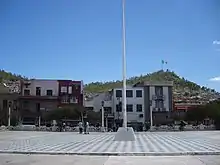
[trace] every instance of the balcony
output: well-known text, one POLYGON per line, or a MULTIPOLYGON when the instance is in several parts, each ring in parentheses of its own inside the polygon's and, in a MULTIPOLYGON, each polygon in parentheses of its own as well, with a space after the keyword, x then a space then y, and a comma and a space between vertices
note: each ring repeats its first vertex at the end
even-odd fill
POLYGON ((42 96, 28 95, 23 95, 25 96, 21 96, 18 98, 23 99, 38 100, 56 100, 59 98, 56 96, 42 96))
POLYGON ((152 100, 165 100, 165 95, 153 95, 152 98, 152 100))
POLYGON ((153 110, 155 112, 166 112, 168 110, 165 108, 158 108, 154 107, 153 110))

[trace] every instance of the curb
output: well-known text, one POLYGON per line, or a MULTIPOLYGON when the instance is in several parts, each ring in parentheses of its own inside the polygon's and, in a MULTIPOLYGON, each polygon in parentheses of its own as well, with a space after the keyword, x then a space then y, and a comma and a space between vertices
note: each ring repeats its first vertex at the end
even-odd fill
POLYGON ((80 153, 78 152, 62 152, 38 151, 8 151, 0 150, 0 154, 19 154, 34 155, 32 154, 39 155, 76 155, 93 156, 195 156, 200 155, 198 156, 207 155, 220 155, 220 151, 214 152, 210 151, 212 152, 176 152, 175 153, 169 152, 132 152, 128 153, 116 152, 105 152, 101 153, 97 152, 91 152, 93 153, 85 152, 80 153))

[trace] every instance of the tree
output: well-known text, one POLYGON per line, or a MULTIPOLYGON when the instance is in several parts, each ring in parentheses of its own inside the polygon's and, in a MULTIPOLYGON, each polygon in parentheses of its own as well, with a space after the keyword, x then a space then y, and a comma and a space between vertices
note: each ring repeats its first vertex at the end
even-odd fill
POLYGON ((202 121, 207 118, 214 120, 215 122, 216 127, 220 128, 220 102, 218 101, 215 101, 211 102, 205 105, 199 106, 187 112, 186 116, 186 120, 189 121, 202 121))
POLYGON ((79 106, 65 106, 58 108, 51 111, 47 112, 46 113, 44 116, 45 119, 48 120, 57 120, 68 119, 77 120, 81 118, 82 114, 85 109, 83 107, 79 106))
POLYGON ((88 121, 92 122, 96 122, 101 120, 101 114, 98 112, 91 111, 87 111, 84 107, 76 105, 67 105, 48 112, 44 115, 44 119, 49 121, 54 120, 60 121, 60 120, 64 119, 77 120, 81 120, 83 118, 88 121))

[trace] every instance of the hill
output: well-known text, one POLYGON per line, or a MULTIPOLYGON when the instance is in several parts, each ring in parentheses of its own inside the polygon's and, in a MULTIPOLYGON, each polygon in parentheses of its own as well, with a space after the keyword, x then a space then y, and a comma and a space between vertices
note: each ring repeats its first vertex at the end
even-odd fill
MULTIPOLYGON (((141 81, 173 81, 174 83, 174 88, 177 89, 182 89, 186 88, 189 90, 197 91, 201 89, 204 90, 209 90, 205 87, 201 87, 195 83, 187 80, 182 77, 179 76, 173 72, 169 71, 170 70, 164 71, 160 70, 160 71, 155 72, 145 75, 138 76, 132 77, 127 80, 127 84, 131 85, 141 81)), ((110 82, 103 82, 105 83, 100 82, 96 82, 90 83, 85 85, 85 91, 93 93, 102 92, 108 91, 108 90, 113 88, 122 86, 122 81, 112 81, 110 82)))
MULTIPOLYGON (((192 97, 193 100, 196 96, 197 97, 205 98, 205 100, 214 99, 218 94, 214 89, 210 89, 205 87, 202 87, 195 83, 187 80, 184 78, 179 76, 175 73, 171 71, 167 70, 166 71, 160 70, 159 71, 151 73, 144 75, 132 77, 127 80, 127 85, 132 85, 138 82, 145 81, 173 81, 174 83, 174 94, 177 100, 182 100, 180 99, 186 98, 187 99, 192 97)), ((101 82, 95 82, 87 84, 86 84, 84 89, 86 96, 90 97, 90 95, 96 94, 101 92, 105 92, 113 88, 122 86, 122 81, 117 80, 119 81, 101 82)), ((0 71, 0 83, 4 80, 9 81, 7 80, 12 80, 12 81, 16 80, 27 79, 26 77, 1 70, 0 71)))
POLYGON ((0 82, 2 82, 4 80, 13 80, 11 81, 16 80, 17 80, 28 79, 24 77, 23 76, 14 74, 10 72, 7 72, 3 70, 0 70, 0 82))
MULTIPOLYGON (((156 72, 155 72, 145 75, 137 76, 127 79, 127 83, 128 85, 132 85, 138 82, 147 81, 173 81, 174 83, 173 94, 174 92, 174 98, 175 102, 182 103, 194 103, 205 104, 210 101, 217 99, 220 96, 219 93, 214 90, 197 84, 177 75, 177 74, 173 72, 168 70, 166 71, 161 70, 156 72)), ((86 84, 84 89, 86 98, 92 98, 98 94, 96 93, 104 92, 108 91, 113 88, 122 86, 122 81, 113 81, 109 82, 95 82, 87 84, 86 84)))

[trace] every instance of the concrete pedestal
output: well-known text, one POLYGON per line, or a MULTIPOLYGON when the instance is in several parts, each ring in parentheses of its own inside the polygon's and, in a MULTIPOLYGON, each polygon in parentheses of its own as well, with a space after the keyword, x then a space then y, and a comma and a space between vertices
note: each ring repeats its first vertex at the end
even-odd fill
POLYGON ((114 141, 135 141, 135 134, 133 128, 131 127, 123 128, 125 127, 120 127, 117 132, 115 136, 114 141))

